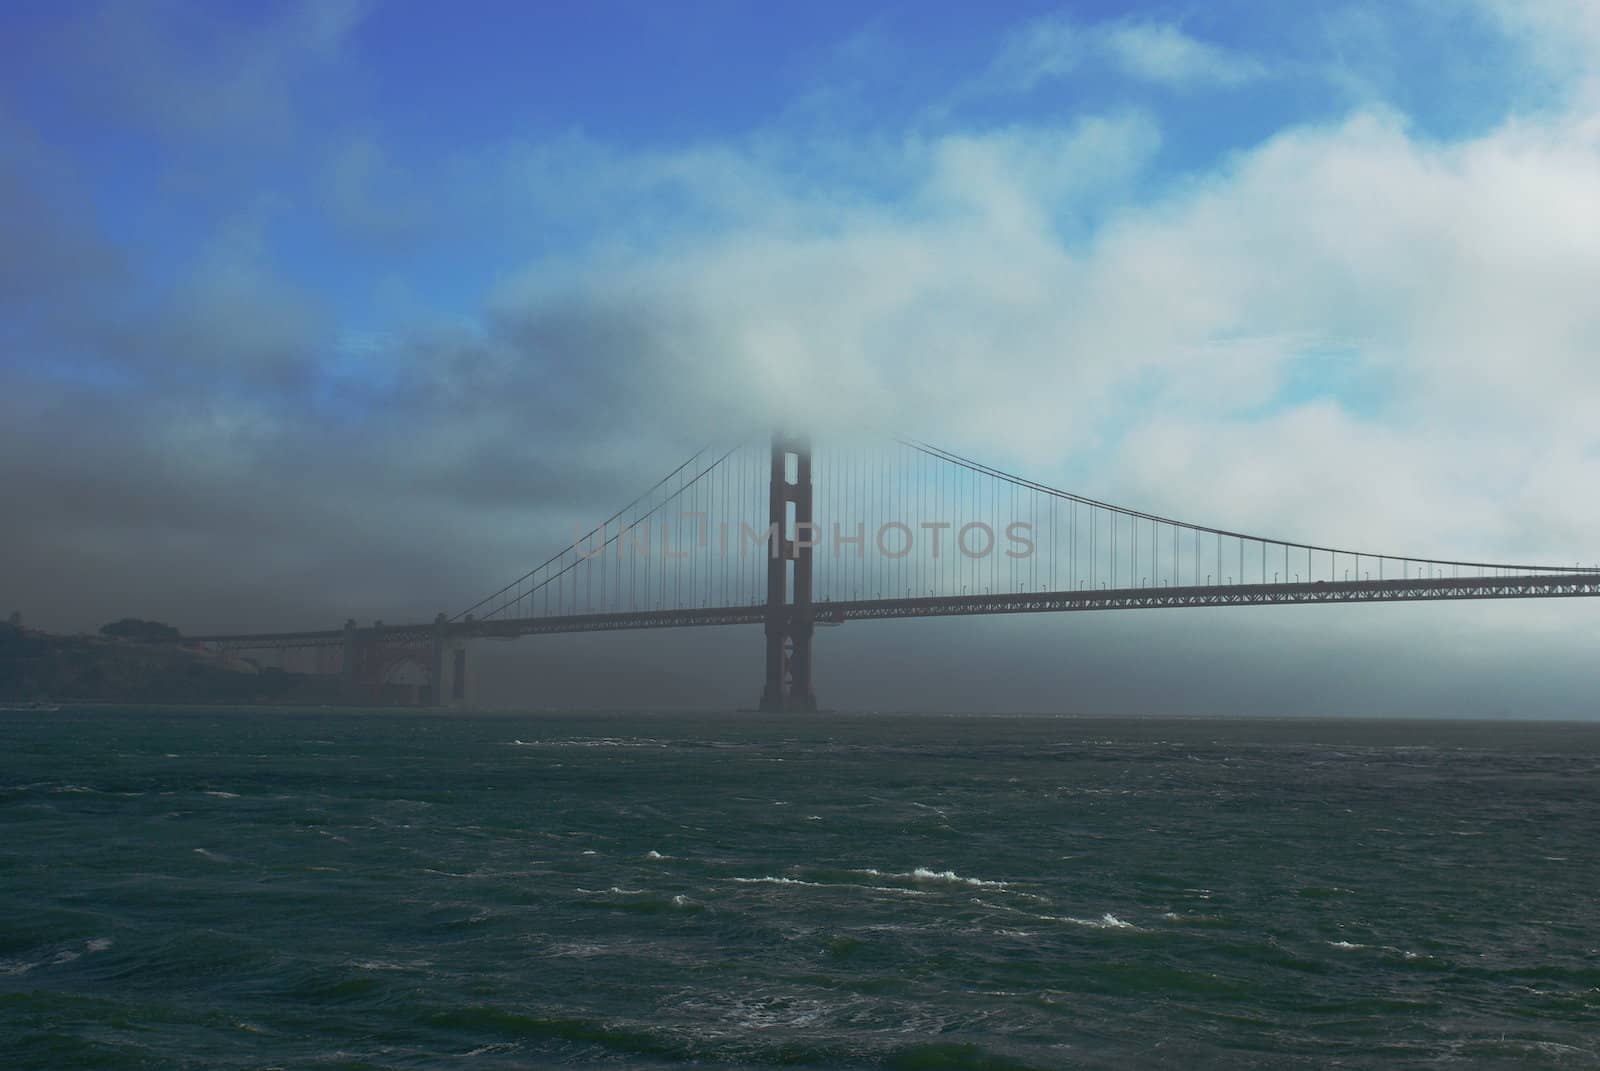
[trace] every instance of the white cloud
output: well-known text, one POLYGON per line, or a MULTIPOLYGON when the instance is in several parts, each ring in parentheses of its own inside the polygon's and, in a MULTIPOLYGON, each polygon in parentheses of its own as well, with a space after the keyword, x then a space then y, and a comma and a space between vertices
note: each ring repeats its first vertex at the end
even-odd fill
POLYGON ((1063 16, 1037 19, 1012 32, 1006 44, 982 79, 980 88, 991 91, 1028 92, 1043 82, 1067 76, 1076 71, 1087 53, 1084 35, 1076 23, 1063 16))
MULTIPOLYGON (((1600 268, 1600 144, 1586 115, 1509 122, 1475 139, 1445 144, 1417 135, 1400 116, 1372 110, 1332 124, 1295 127, 1159 195, 1130 198, 1159 135, 1141 118, 956 133, 885 147, 884 171, 919 175, 907 193, 875 213, 859 189, 809 183, 807 227, 761 227, 759 210, 648 249, 612 244, 580 271, 546 264, 501 295, 501 316, 537 319, 585 294, 641 310, 672 310, 637 363, 676 415, 713 422, 730 413, 759 424, 799 410, 805 423, 903 427, 1025 462, 1031 472, 1079 482, 1106 498, 1220 524, 1401 551, 1561 560, 1595 554, 1600 508, 1565 490, 1600 481, 1600 440, 1590 416, 1600 400, 1600 312, 1590 292, 1600 268), (1320 382, 1311 361, 1329 349, 1352 355, 1341 381, 1320 382), (1279 398, 1293 380, 1299 400, 1279 398)), ((773 218, 792 219, 785 178, 742 156, 740 188, 773 196, 773 218)))
MULTIPOLYGON (((937 413, 985 426, 992 415, 961 402, 993 395, 996 367, 1015 366, 1044 380, 1020 391, 1022 405, 1040 404, 1037 421, 1003 420, 1051 441, 1048 390, 1063 384, 1089 389, 1100 371, 1070 349, 1074 320, 1081 320, 1081 270, 1057 229, 1077 212, 1110 199, 1145 165, 1158 140, 1148 119, 1124 117, 1055 128, 1020 128, 904 142, 883 170, 919 175, 893 208, 870 212, 859 189, 811 190, 796 209, 780 176, 744 187, 772 191, 769 227, 753 211, 717 233, 683 235, 641 257, 636 246, 603 253, 580 275, 579 287, 655 309, 667 309, 705 335, 695 344, 640 356, 640 361, 703 411, 743 412, 761 424, 798 405, 808 420, 882 425, 937 413), (810 225, 789 226, 799 212, 810 225)), ((571 268, 542 265, 508 288, 496 303, 502 317, 538 317, 570 300, 571 268)))
POLYGON ((1210 84, 1224 86, 1238 85, 1263 77, 1267 71, 1260 62, 1191 37, 1174 25, 1163 23, 1123 23, 1106 26, 1098 35, 1102 47, 1122 71, 1133 77, 1170 85, 1210 84))
POLYGON ((1012 32, 995 60, 977 82, 968 87, 969 94, 1026 93, 1047 82, 1074 74, 1090 65, 1104 65, 1127 78, 1175 87, 1234 87, 1266 76, 1267 68, 1258 60, 1195 38, 1171 22, 1123 21, 1081 25, 1063 13, 1033 20, 1012 32))
POLYGON ((1475 0, 1486 15, 1518 40, 1550 75, 1574 83, 1592 94, 1597 84, 1596 68, 1600 61, 1600 5, 1590 0, 1475 0))

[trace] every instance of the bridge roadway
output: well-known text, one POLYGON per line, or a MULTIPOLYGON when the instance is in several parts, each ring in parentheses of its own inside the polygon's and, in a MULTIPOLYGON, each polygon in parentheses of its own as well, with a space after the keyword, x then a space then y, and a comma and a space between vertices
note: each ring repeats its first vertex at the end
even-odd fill
MULTIPOLYGON (((993 593, 815 602, 813 618, 818 624, 838 624, 848 621, 974 615, 1155 608, 1571 597, 1600 595, 1600 571, 1486 577, 1454 577, 1423 579, 1332 581, 1204 586, 1165 586, 1067 591, 993 593)), ((568 615, 366 626, 357 630, 362 638, 394 642, 430 640, 442 633, 450 639, 508 639, 529 635, 764 623, 767 606, 755 605, 609 612, 568 615)), ((344 629, 319 631, 191 636, 187 640, 246 649, 303 648, 341 645, 347 637, 344 629)))

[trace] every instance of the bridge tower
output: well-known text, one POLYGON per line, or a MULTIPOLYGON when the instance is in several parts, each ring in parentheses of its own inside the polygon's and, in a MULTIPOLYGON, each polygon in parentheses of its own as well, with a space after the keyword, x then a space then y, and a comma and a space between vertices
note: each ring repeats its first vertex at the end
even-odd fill
POLYGON ((761 711, 816 710, 816 701, 812 686, 814 615, 812 598, 813 546, 817 542, 813 522, 812 460, 809 439, 779 433, 772 438, 769 495, 770 546, 769 550, 767 599, 765 619, 766 675, 760 706, 761 711), (791 458, 795 474, 792 481, 789 474, 791 458))

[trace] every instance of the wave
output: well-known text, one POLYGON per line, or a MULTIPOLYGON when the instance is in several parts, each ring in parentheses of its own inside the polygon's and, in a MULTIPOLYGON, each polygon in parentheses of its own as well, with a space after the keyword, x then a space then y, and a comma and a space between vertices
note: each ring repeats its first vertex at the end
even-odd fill
POLYGON ((1111 930, 1139 930, 1139 927, 1122 919, 1110 912, 1106 912, 1097 919, 1066 916, 1038 915, 1041 920, 1062 922, 1094 929, 1111 930))
POLYGON ((395 961, 372 959, 359 959, 350 962, 350 966, 360 970, 379 972, 401 972, 425 969, 432 966, 432 960, 395 961))
POLYGON ((107 937, 97 937, 84 942, 81 948, 70 948, 60 949, 50 956, 34 960, 12 959, 0 959, 0 977, 14 977, 29 973, 39 967, 54 966, 61 966, 74 962, 86 954, 105 951, 114 945, 114 940, 107 937))
MULTIPOLYGON (((948 885, 988 889, 1011 889, 1011 882, 962 875, 951 869, 935 870, 930 867, 919 866, 910 871, 885 871, 874 867, 840 868, 814 866, 809 868, 815 877, 832 878, 841 876, 869 878, 884 882, 903 882, 913 886, 948 885)), ((925 895, 922 890, 884 885, 864 885, 858 882, 842 881, 805 881, 791 878, 783 879, 769 877, 765 879, 733 879, 743 881, 765 880, 785 883, 861 887, 914 895, 925 895)), ((1028 893, 1016 894, 1043 900, 1028 893)))
POLYGON ((560 748, 640 748, 663 749, 670 747, 672 743, 668 741, 649 738, 621 737, 604 737, 600 738, 577 738, 525 741, 518 739, 506 742, 505 746, 560 748))
POLYGON ((592 906, 600 906, 632 913, 654 914, 664 911, 682 911, 697 912, 705 910, 705 905, 681 893, 670 895, 652 890, 612 886, 604 890, 593 890, 580 887, 575 890, 581 895, 592 898, 586 902, 592 906))
POLYGON ((1216 928, 1230 928, 1235 924, 1223 915, 1196 913, 1184 913, 1170 911, 1162 913, 1160 917, 1164 920, 1186 926, 1216 928))
MULTIPOLYGON (((906 896, 917 896, 924 895, 920 890, 846 882, 819 882, 779 876, 763 876, 761 877, 735 877, 730 879, 737 883, 746 884, 770 884, 818 888, 857 889, 906 896)), ((855 871, 860 874, 866 871, 855 871)))
POLYGON ((959 875, 952 870, 934 871, 930 868, 918 867, 911 872, 910 878, 920 882, 941 882, 988 888, 1008 888, 1009 882, 989 880, 959 875))
POLYGON ((876 878, 909 881, 921 883, 937 883, 958 884, 986 888, 1006 888, 1010 886, 1009 882, 977 878, 960 875, 951 870, 936 871, 927 867, 916 867, 910 872, 886 872, 870 867, 847 870, 847 872, 876 878))
POLYGON ((1406 950, 1390 945, 1375 945, 1351 942, 1341 940, 1326 942, 1330 947, 1346 951, 1371 950, 1399 956, 1408 961, 1428 958, 1425 954, 1406 950))

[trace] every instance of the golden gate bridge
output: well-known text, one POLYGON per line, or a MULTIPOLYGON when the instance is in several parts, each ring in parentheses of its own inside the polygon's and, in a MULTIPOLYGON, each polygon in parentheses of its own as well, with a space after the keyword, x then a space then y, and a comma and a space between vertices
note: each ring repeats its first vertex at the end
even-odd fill
POLYGON ((882 445, 815 448, 806 436, 778 434, 768 442, 700 450, 628 504, 511 582, 456 613, 410 624, 371 623, 317 631, 204 635, 190 641, 233 651, 315 651, 317 672, 340 674, 346 703, 393 701, 398 680, 412 703, 447 706, 471 704, 473 691, 467 656, 472 641, 546 634, 721 625, 762 625, 766 640, 762 710, 816 710, 812 649, 817 628, 863 620, 1149 608, 1600 596, 1600 569, 1468 561, 1344 549, 1217 528, 1100 501, 1021 477, 909 437, 882 445))

